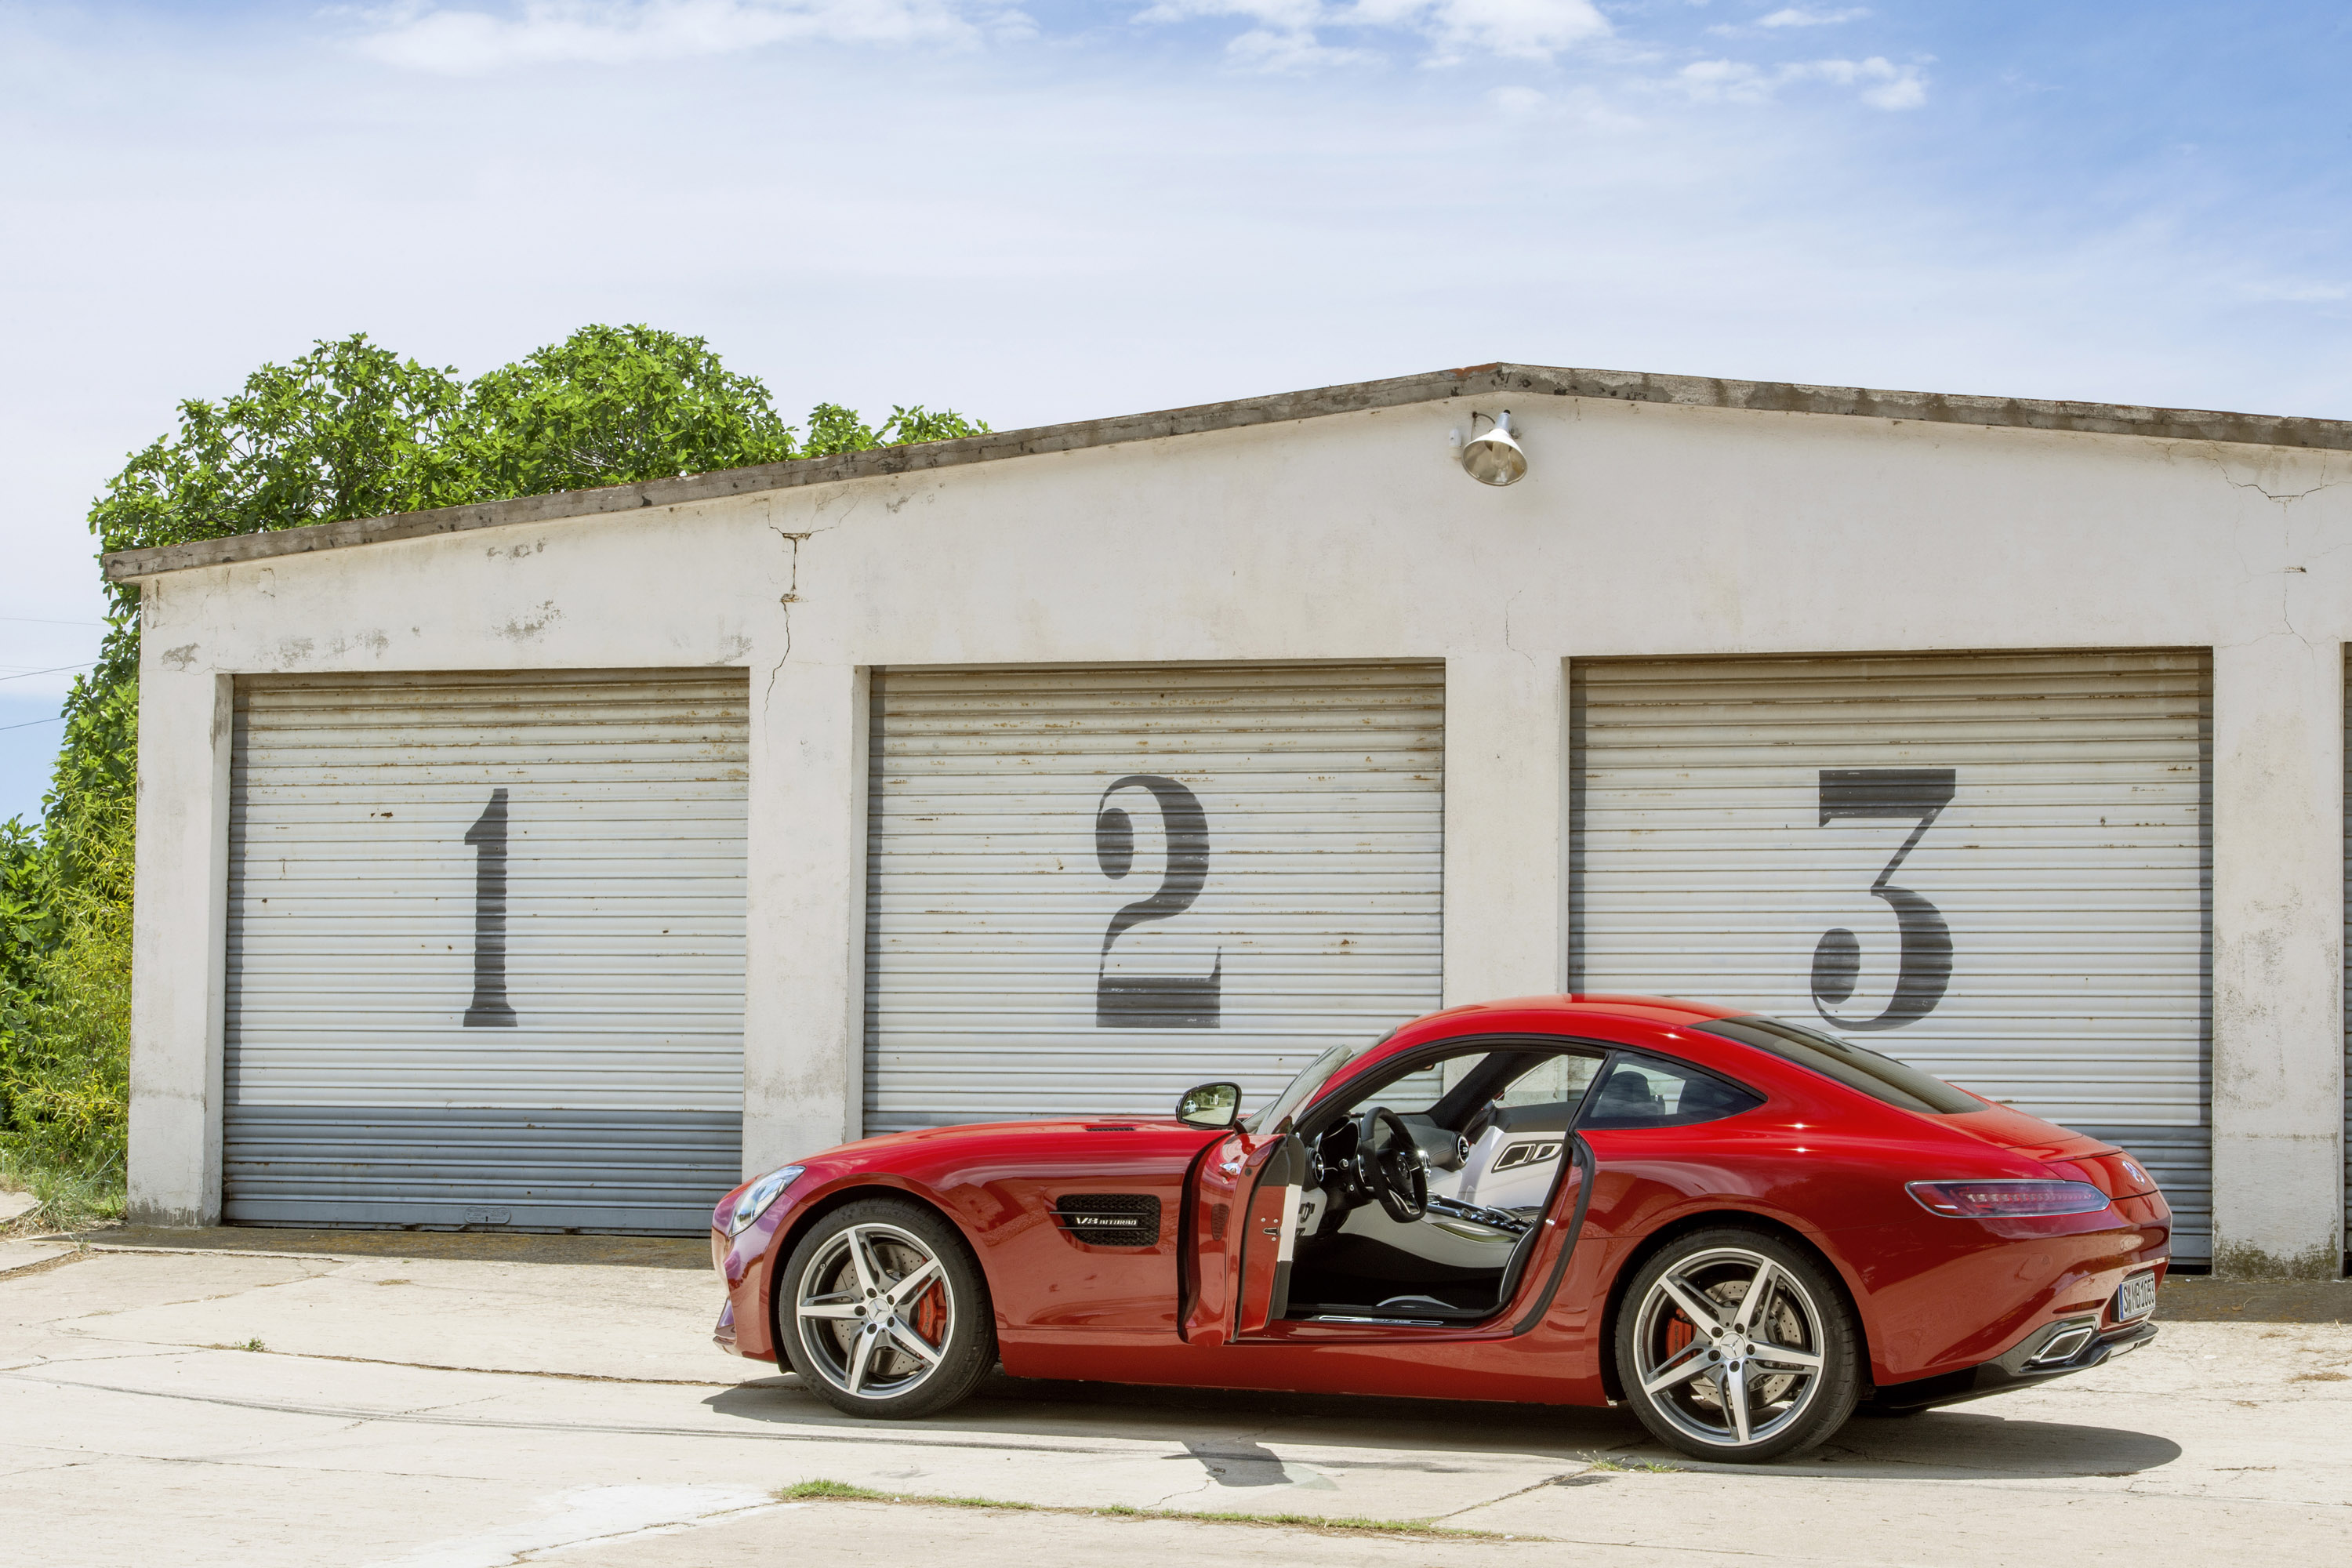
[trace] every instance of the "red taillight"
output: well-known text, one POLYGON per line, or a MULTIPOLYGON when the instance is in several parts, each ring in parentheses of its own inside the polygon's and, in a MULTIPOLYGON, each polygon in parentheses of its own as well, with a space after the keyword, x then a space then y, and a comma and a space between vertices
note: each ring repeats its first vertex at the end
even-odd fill
POLYGON ((2096 1212, 2108 1205, 2106 1195, 2090 1184, 2061 1180, 1986 1180, 1910 1183, 1906 1189, 1922 1206, 1941 1216, 1978 1218, 2049 1216, 2096 1212))

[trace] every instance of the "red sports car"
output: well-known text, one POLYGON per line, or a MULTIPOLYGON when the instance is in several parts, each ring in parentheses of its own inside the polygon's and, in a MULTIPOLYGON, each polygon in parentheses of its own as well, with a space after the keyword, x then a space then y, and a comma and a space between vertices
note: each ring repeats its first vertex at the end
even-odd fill
POLYGON ((1659 1439, 1702 1458, 1770 1460, 1822 1442, 1855 1412, 1902 1415, 2081 1371, 2150 1339, 2170 1212, 2138 1162, 2117 1149, 2003 1107, 1836 1037, 1771 1018, 1651 997, 1527 998, 1446 1010, 1405 1026, 1368 1049, 1332 1048, 1246 1118, 1234 1084, 1207 1084, 1184 1094, 1174 1116, 971 1125, 881 1136, 808 1157, 737 1189, 714 1213, 714 1257, 729 1292, 717 1340, 748 1358, 787 1361, 805 1385, 844 1410, 869 1416, 921 1416, 960 1401, 996 1363, 1012 1376, 1593 1405, 1627 1404, 1659 1439))

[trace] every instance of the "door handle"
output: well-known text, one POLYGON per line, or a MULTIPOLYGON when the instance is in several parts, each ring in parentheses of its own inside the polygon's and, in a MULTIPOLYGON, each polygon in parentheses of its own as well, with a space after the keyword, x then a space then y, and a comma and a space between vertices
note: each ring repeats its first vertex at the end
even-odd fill
POLYGON ((1277 1237, 1281 1234, 1279 1225, 1263 1227, 1262 1234, 1270 1237, 1277 1237))

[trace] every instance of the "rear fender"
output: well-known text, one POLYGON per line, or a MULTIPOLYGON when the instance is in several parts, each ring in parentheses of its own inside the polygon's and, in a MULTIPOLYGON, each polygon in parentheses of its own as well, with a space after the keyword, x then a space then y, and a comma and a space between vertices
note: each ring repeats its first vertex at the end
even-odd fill
POLYGON ((1624 1253, 1609 1279, 1598 1354, 1604 1388, 1612 1402, 1625 1398, 1615 1361, 1615 1332, 1621 1309, 1631 1282, 1649 1258, 1675 1238, 1696 1231, 1724 1226, 1759 1230, 1816 1259, 1836 1282, 1863 1342, 1864 1374, 1875 1364, 1869 1319, 1860 1307, 1860 1295, 1843 1265, 1827 1253, 1810 1236, 1780 1218, 1753 1211, 1714 1209, 1682 1215, 1653 1231, 1624 1253))

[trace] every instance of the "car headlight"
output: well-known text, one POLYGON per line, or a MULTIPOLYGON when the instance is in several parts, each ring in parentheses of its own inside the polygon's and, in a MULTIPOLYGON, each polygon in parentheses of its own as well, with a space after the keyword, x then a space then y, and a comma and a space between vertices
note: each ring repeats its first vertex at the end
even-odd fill
POLYGON ((737 1235, 758 1220, 761 1215, 803 1172, 804 1166, 787 1165, 759 1179, 745 1190, 735 1205, 728 1227, 729 1236, 737 1235))
POLYGON ((1929 1212, 1951 1217, 1990 1218, 2061 1215, 2095 1212, 2108 1205, 2106 1194, 2089 1184, 2064 1180, 1981 1180, 1908 1183, 1906 1190, 1929 1212))

